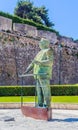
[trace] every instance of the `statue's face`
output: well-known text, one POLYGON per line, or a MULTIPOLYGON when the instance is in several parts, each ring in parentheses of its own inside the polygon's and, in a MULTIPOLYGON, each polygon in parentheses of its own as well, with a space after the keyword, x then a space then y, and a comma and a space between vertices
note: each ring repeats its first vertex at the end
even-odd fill
POLYGON ((39 45, 40 49, 45 49, 49 48, 49 46, 50 42, 46 39, 42 38, 40 42, 39 41, 39 45))

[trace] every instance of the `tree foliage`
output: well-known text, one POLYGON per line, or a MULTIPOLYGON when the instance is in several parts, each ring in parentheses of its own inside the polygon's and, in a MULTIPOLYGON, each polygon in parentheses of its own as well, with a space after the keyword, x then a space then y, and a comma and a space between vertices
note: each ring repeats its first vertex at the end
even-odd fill
POLYGON ((17 3, 17 4, 14 10, 14 14, 22 18, 27 19, 33 20, 33 21, 47 26, 50 27, 54 26, 54 25, 49 19, 48 15, 48 11, 45 6, 37 7, 34 6, 33 2, 30 2, 30 0, 19 0, 17 3))

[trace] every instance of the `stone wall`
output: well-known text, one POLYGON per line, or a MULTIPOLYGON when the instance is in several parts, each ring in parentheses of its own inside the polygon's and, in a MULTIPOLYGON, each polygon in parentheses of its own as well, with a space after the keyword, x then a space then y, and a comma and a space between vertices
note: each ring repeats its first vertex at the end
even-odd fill
MULTIPOLYGON (((0 32, 0 85, 18 85, 22 84, 22 80, 18 75, 23 73, 28 65, 30 64, 32 60, 35 56, 39 50, 38 44, 40 39, 27 37, 18 35, 14 33, 10 34, 8 33, 0 32)), ((72 42, 68 44, 68 39, 61 37, 60 41, 59 39, 59 43, 62 42, 63 44, 61 48, 59 48, 59 45, 55 45, 51 44, 51 45, 54 50, 54 60, 52 76, 51 84, 71 84, 71 83, 73 84, 78 82, 78 48, 77 44, 72 42), (72 46, 72 48, 67 45, 71 44, 72 46)), ((23 78, 23 84, 33 84, 33 78, 29 78, 23 78)))
MULTIPOLYGON (((38 40, 32 39, 34 38, 30 39, 32 38, 22 37, 23 36, 20 37, 16 35, 16 36, 13 34, 2 33, 4 32, 0 33, 0 85, 14 85, 21 84, 22 82, 20 78, 19 79, 18 75, 23 73, 28 65, 32 60, 34 56, 35 56, 38 51, 38 40)), ((26 83, 24 80, 23 82, 26 84, 26 83)), ((29 82, 32 83, 32 80, 29 82)), ((27 81, 29 79, 28 77, 27 81)))
POLYGON ((0 16, 0 30, 4 30, 5 31, 10 30, 11 31, 18 32, 20 35, 27 36, 35 38, 37 37, 38 38, 46 37, 47 38, 51 41, 49 42, 56 43, 56 41, 57 37, 55 33, 49 32, 50 31, 37 30, 37 28, 33 26, 27 24, 15 23, 12 24, 12 20, 4 17, 0 16))
POLYGON ((21 32, 31 37, 31 36, 36 37, 37 35, 37 28, 36 27, 25 24, 14 23, 13 25, 13 29, 14 31, 21 32))
POLYGON ((21 32, 19 33, 26 35, 24 36, 29 36, 34 38, 38 37, 36 38, 40 38, 44 37, 50 40, 51 43, 56 43, 57 41, 57 35, 54 33, 47 31, 39 30, 38 31, 36 27, 25 24, 14 23, 13 26, 13 31, 21 32))
MULTIPOLYGON (((36 28, 28 25, 13 24, 13 30, 9 33, 10 32, 6 32, 0 31, 0 85, 21 85, 22 83, 25 84, 31 84, 35 83, 32 81, 34 81, 32 77, 30 79, 29 77, 21 79, 18 75, 23 73, 32 60, 38 52, 39 51, 39 47, 38 44, 41 38, 41 37, 45 37, 50 40, 51 44, 49 45, 53 48, 54 54, 54 59, 52 77, 51 84, 73 84, 78 83, 78 44, 74 42, 72 38, 63 37, 59 37, 54 33, 48 31, 36 30, 36 28), (30 33, 30 29, 31 31, 31 36, 28 32, 28 29, 30 33), (58 44, 53 44, 57 42, 58 40, 58 44), (18 27, 21 26, 22 28, 18 27), (60 46, 61 43, 61 48, 60 46)), ((1 28, 0 28, 1 31, 3 29, 1 28)))
POLYGON ((60 42, 60 44, 61 42, 63 47, 60 48, 62 48, 61 51, 61 55, 60 53, 61 57, 60 55, 61 59, 61 63, 60 68, 61 70, 60 75, 61 83, 64 84, 62 83, 69 84, 67 83, 73 84, 78 83, 78 44, 73 42, 72 38, 61 37, 60 42))
POLYGON ((0 30, 10 30, 11 32, 12 28, 12 20, 4 17, 0 16, 0 30))

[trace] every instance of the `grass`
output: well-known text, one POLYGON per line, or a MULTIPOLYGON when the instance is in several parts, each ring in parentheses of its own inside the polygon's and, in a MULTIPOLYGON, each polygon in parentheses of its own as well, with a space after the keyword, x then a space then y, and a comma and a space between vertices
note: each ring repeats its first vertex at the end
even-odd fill
POLYGON ((52 101, 55 103, 78 103, 78 96, 53 96, 52 101))
MULTIPOLYGON (((4 97, 0 97, 0 102, 21 102, 21 96, 6 96, 4 97)), ((23 100, 25 102, 34 102, 35 101, 35 97, 33 96, 29 96, 25 97, 24 95, 23 100)))
MULTIPOLYGON (((52 96, 51 98, 51 102, 56 103, 78 103, 78 96, 52 96)), ((12 103, 17 102, 21 102, 21 97, 19 96, 6 96, 4 97, 0 97, 0 102, 14 102, 12 103)), ((33 96, 27 96, 25 97, 24 95, 23 100, 25 102, 35 102, 35 97, 33 96)))

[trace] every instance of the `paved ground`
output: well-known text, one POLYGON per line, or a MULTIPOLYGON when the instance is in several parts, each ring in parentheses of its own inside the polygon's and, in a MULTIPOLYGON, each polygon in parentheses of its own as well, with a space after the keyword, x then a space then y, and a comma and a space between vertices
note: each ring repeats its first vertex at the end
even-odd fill
POLYGON ((57 109, 53 109, 52 116, 52 120, 50 121, 41 120, 37 120, 32 118, 26 117, 22 114, 20 109, 0 109, 0 130, 78 130, 78 111, 76 110, 67 110, 57 109))
MULTIPOLYGON (((67 109, 74 110, 78 110, 78 103, 76 104, 77 103, 72 104, 71 102, 71 104, 65 103, 52 103, 51 106, 53 109, 67 109)), ((16 109, 21 107, 21 103, 2 103, 4 102, 0 103, 0 108, 4 109, 5 108, 15 108, 16 109)), ((26 103, 26 104, 31 106, 35 106, 35 104, 33 103, 26 103)))

